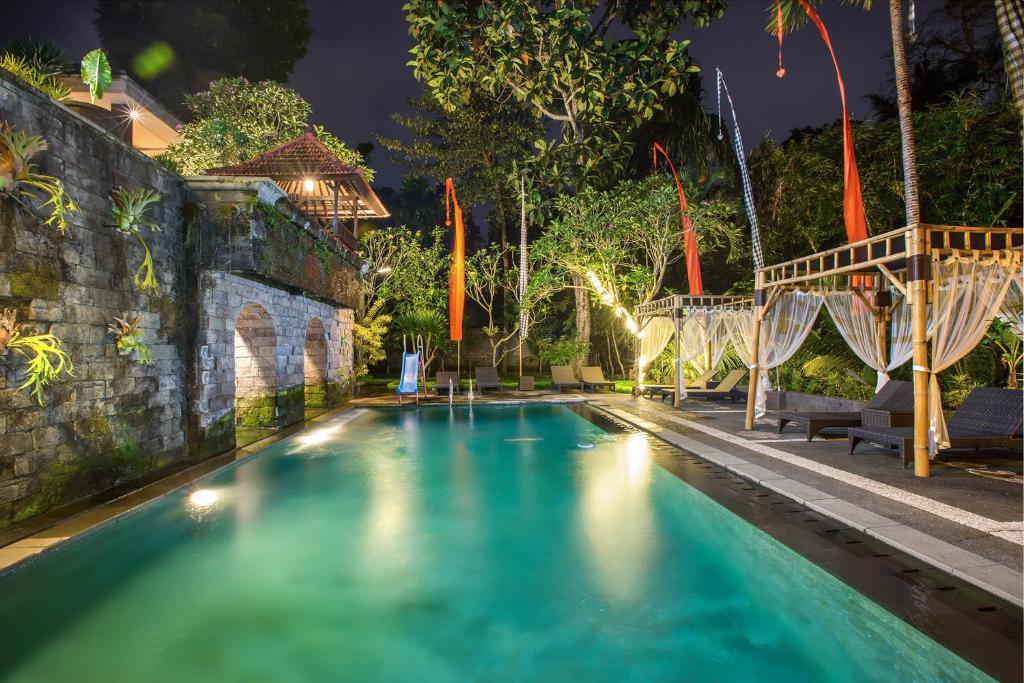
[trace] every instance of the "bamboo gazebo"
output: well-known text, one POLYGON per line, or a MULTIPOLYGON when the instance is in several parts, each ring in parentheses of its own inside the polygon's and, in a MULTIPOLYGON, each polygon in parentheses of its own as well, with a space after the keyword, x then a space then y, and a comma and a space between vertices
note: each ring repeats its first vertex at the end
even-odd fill
POLYGON ((642 386, 644 366, 660 352, 671 338, 674 342, 675 373, 673 405, 678 408, 685 392, 682 369, 683 363, 697 359, 706 369, 714 369, 729 342, 727 331, 723 327, 716 336, 716 327, 724 324, 728 313, 752 309, 753 299, 749 296, 719 295, 690 296, 675 294, 637 306, 635 313, 638 321, 637 334, 641 351, 638 355, 638 384, 642 386), (688 324, 696 326, 695 335, 687 336, 687 347, 684 351, 684 330, 688 324), (657 324, 671 317, 671 327, 657 324))
POLYGON ((753 356, 745 422, 746 430, 753 427, 757 402, 767 369, 782 363, 798 348, 822 304, 822 298, 845 293, 845 311, 860 319, 859 332, 843 334, 860 357, 872 359, 881 374, 912 357, 914 386, 914 464, 916 476, 929 477, 930 459, 945 429, 935 374, 963 357, 980 341, 994 316, 1003 314, 1020 321, 1021 262, 1024 228, 946 226, 917 224, 888 232, 854 243, 756 270, 750 345, 753 356), (900 318, 901 339, 887 337, 887 328, 897 331, 896 315, 900 318), (895 347, 886 353, 887 341, 902 346, 897 359, 895 347), (787 347, 775 354, 777 343, 787 347), (783 301, 790 310, 779 312, 783 301), (874 330, 865 325, 873 320, 874 330), (930 365, 929 335, 932 349, 930 365))

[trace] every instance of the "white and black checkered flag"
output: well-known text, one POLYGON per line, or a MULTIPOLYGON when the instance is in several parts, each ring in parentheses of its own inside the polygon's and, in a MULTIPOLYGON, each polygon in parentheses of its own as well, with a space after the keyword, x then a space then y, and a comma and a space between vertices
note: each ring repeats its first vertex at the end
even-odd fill
POLYGON ((722 127, 723 123, 721 111, 721 94, 724 89, 732 115, 734 135, 733 137, 734 147, 740 169, 744 199, 751 231, 753 261, 755 270, 763 267, 763 255, 758 224, 751 183, 747 166, 743 144, 732 100, 720 69, 716 67, 717 81, 718 123, 719 127, 718 140, 723 139, 722 127))
POLYGON ((525 193, 525 180, 521 175, 521 214, 520 247, 519 288, 520 308, 520 337, 524 340, 527 336, 527 319, 526 300, 528 263, 527 252, 527 227, 525 193))

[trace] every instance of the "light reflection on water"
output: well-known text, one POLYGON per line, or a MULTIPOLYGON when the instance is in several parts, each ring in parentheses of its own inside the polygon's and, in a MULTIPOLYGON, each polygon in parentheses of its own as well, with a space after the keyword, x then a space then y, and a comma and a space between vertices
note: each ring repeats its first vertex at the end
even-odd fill
POLYGON ((652 463, 647 439, 640 433, 627 436, 624 450, 620 443, 608 442, 586 452, 579 462, 579 480, 582 491, 580 502, 580 519, 583 535, 588 545, 588 558, 596 575, 593 585, 615 604, 629 604, 642 599, 645 591, 645 578, 651 558, 656 549, 656 535, 649 493, 652 463))

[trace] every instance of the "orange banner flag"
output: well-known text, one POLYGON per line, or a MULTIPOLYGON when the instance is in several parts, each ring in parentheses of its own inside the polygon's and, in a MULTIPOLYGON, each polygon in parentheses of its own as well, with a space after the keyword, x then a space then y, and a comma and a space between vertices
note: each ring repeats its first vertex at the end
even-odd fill
POLYGON ((685 250, 685 257, 690 296, 699 296, 703 294, 703 289, 698 250, 695 233, 692 222, 688 214, 688 206, 681 180, 671 160, 662 146, 655 142, 652 149, 653 167, 656 173, 659 169, 658 160, 659 152, 666 161, 674 177, 679 198, 685 250))
POLYGON ((446 225, 451 227, 451 210, 454 205, 455 223, 455 231, 452 252, 452 258, 449 281, 449 303, 450 337, 451 341, 461 341, 463 337, 463 316, 465 300, 465 242, 463 213, 456 197, 452 178, 448 177, 445 182, 446 225))
MULTIPOLYGON (((843 116, 844 186, 844 220, 848 239, 851 243, 867 239, 866 221, 860 180, 855 157, 852 130, 848 111, 845 87, 835 52, 826 29, 819 16, 806 0, 798 0, 805 12, 819 31, 830 53, 835 67, 842 104, 843 116)), ((780 0, 776 0, 777 6, 777 30, 780 42, 779 67, 777 74, 780 78, 785 74, 782 64, 781 45, 783 25, 780 0)))

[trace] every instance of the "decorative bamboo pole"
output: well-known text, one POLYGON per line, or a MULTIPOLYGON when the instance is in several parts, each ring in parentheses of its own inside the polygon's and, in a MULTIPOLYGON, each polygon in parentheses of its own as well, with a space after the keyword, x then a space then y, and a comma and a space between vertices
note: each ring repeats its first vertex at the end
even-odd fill
POLYGON ((754 314, 755 324, 753 334, 753 347, 751 353, 751 364, 749 380, 745 422, 745 430, 753 430, 756 399, 759 379, 760 349, 760 337, 766 299, 766 291, 764 287, 764 274, 758 271, 755 275, 754 308, 754 314))
POLYGON ((909 235, 910 243, 908 251, 911 255, 908 261, 908 290, 911 295, 912 318, 913 372, 914 413, 914 465, 915 475, 919 477, 930 477, 930 464, 928 450, 928 399, 929 363, 927 341, 927 299, 930 286, 930 266, 926 249, 926 229, 918 223, 910 227, 909 235))
POLYGON ((679 409, 681 402, 681 395, 684 385, 682 367, 679 361, 681 357, 681 340, 680 336, 682 319, 682 309, 677 307, 673 309, 674 338, 675 340, 674 361, 675 389, 673 401, 673 406, 679 409))

